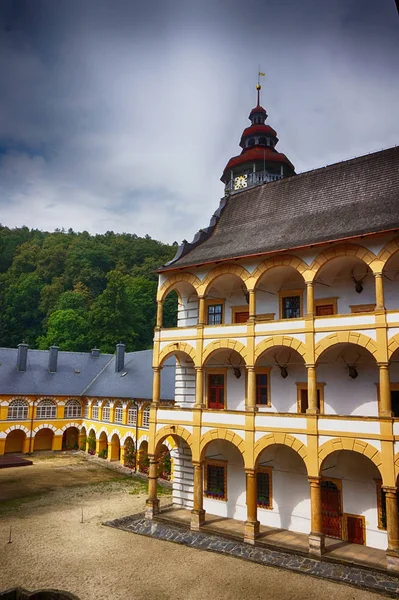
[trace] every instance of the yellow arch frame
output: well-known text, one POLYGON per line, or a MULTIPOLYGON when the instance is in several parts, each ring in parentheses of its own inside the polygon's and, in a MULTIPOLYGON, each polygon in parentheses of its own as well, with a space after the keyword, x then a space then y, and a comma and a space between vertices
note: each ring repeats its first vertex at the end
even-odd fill
POLYGON ((371 264, 377 260, 376 255, 366 248, 353 244, 345 244, 324 251, 317 256, 311 265, 310 268, 313 273, 313 279, 315 278, 322 267, 328 262, 339 257, 350 256, 358 258, 371 268, 374 273, 375 266, 371 264))
POLYGON ((306 360, 306 346, 299 340, 290 336, 282 335, 274 336, 260 342, 255 348, 255 352, 254 354, 255 364, 263 352, 273 347, 279 346, 283 346, 295 350, 306 360))
POLYGON ((175 437, 179 437, 187 443, 191 450, 193 455, 193 441, 192 434, 188 430, 183 427, 179 425, 173 426, 165 426, 158 431, 155 438, 154 449, 155 447, 155 456, 158 451, 158 447, 170 436, 175 437))
POLYGON ((237 275, 242 281, 247 288, 247 280, 251 278, 250 273, 243 267, 239 265, 231 264, 227 264, 225 265, 221 265, 216 267, 209 272, 200 286, 197 291, 199 296, 205 296, 211 284, 219 277, 223 275, 232 274, 237 275))
POLYGON ((235 433, 230 430, 224 429, 214 429, 209 431, 201 438, 200 447, 200 461, 204 460, 205 456, 204 455, 206 448, 210 442, 215 441, 221 440, 225 440, 232 443, 240 452, 243 458, 244 466, 245 464, 245 443, 244 439, 240 437, 235 433))
POLYGON ((326 442, 319 447, 318 455, 319 459, 319 472, 321 477, 322 464, 327 457, 335 451, 344 450, 354 451, 365 456, 371 460, 379 470, 384 484, 385 482, 384 472, 381 468, 383 464, 381 453, 373 446, 361 440, 353 438, 335 438, 326 442))
POLYGON ((317 362, 323 352, 329 348, 340 343, 349 343, 361 346, 370 352, 377 361, 377 357, 378 347, 376 342, 371 338, 360 333, 356 332, 337 332, 327 336, 318 342, 315 348, 315 361, 317 362))
POLYGON ((397 334, 388 340, 388 359, 390 360, 395 351, 399 348, 399 334, 397 334))
POLYGON ((196 352, 193 346, 190 345, 185 342, 179 342, 177 343, 173 343, 169 344, 162 349, 159 355, 158 362, 159 366, 162 366, 163 362, 170 356, 179 352, 186 354, 188 356, 195 362, 196 358, 196 352))
POLYGON ((289 434, 281 433, 272 433, 261 438, 255 443, 254 450, 254 461, 255 467, 263 450, 272 445, 283 445, 289 447, 297 453, 304 461, 307 471, 309 471, 307 462, 308 458, 308 451, 306 446, 297 438, 289 434))
POLYGON ((179 283, 185 282, 191 284, 196 292, 201 285, 200 279, 191 273, 179 273, 172 276, 166 280, 158 290, 156 300, 162 302, 165 298, 168 293, 179 283))
POLYGON ((224 339, 214 341, 205 347, 202 354, 202 363, 204 364, 209 357, 214 352, 218 350, 229 350, 227 349, 235 350, 242 358, 246 363, 247 353, 247 349, 245 345, 240 342, 236 340, 224 339))
POLYGON ((396 238, 390 241, 383 247, 378 256, 379 260, 383 263, 383 268, 384 268, 389 259, 399 250, 399 237, 396 238))
POLYGON ((293 255, 284 255, 269 259, 261 263, 256 269, 252 275, 252 278, 254 282, 254 289, 258 283, 260 278, 268 271, 274 268, 284 266, 291 267, 297 271, 306 282, 309 277, 312 281, 312 274, 308 265, 301 259, 293 255))

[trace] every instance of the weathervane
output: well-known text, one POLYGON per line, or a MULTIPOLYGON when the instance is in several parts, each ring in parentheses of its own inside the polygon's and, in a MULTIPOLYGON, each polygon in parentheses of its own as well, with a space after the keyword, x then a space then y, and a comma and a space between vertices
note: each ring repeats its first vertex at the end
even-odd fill
POLYGON ((260 71, 260 64, 258 67, 258 75, 256 88, 257 90, 257 105, 260 106, 260 89, 261 91, 260 77, 265 77, 265 73, 260 71))

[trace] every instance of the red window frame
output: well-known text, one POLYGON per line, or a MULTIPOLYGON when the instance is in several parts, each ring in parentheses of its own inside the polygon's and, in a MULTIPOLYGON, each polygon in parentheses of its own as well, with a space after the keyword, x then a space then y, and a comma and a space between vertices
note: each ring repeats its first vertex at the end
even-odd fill
POLYGON ((268 377, 269 377, 268 373, 256 373, 256 405, 266 406, 270 404, 269 399, 269 392, 268 383, 269 385, 268 377), (266 379, 266 383, 261 383, 260 379, 263 377, 267 378, 266 379), (266 402, 262 401, 262 396, 266 395, 266 402))
POLYGON ((222 373, 212 373, 208 375, 208 408, 215 410, 223 410, 225 407, 225 375, 222 373))

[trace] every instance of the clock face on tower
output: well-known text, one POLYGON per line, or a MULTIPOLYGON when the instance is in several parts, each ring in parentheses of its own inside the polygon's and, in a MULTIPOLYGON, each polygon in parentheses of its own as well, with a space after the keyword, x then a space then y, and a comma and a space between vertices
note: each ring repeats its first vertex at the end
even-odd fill
POLYGON ((246 175, 241 175, 236 177, 234 180, 234 189, 237 190, 242 189, 247 187, 247 175, 245 174, 246 175))

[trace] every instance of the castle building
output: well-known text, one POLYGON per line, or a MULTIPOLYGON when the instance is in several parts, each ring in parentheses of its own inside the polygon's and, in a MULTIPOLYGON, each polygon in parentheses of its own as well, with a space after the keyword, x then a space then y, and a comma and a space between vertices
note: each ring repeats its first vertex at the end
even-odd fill
MULTIPOLYGON (((30 349, 24 342, 16 349, 0 348, 0 455, 8 456, 17 453, 30 454, 45 450, 80 449, 100 456, 109 461, 118 461, 123 465, 137 467, 145 473, 148 469, 147 461, 150 406, 152 395, 152 350, 126 353, 124 343, 117 344, 115 354, 103 354, 96 348, 89 353, 60 351, 55 345, 48 351, 30 349), (139 455, 136 466, 136 450, 139 455)), ((164 405, 170 404, 174 396, 174 361, 172 357, 167 363, 160 397, 164 405)), ((173 440, 165 440, 163 451, 170 451, 173 446, 173 440)))
POLYGON ((242 154, 229 160, 222 176, 226 191, 207 228, 198 232, 191 243, 183 242, 173 260, 159 269, 157 324, 154 337, 153 392, 149 436, 150 469, 147 514, 150 519, 159 513, 156 479, 159 448, 170 435, 175 440, 173 498, 175 506, 190 510, 191 528, 198 531, 212 514, 243 522, 242 533, 247 543, 255 543, 261 528, 281 529, 307 536, 308 552, 319 556, 324 552, 326 540, 340 540, 386 551, 387 568, 399 570, 399 529, 397 495, 399 450, 399 148, 393 148, 296 175, 290 160, 276 151, 277 133, 265 124, 266 112, 259 104, 250 113, 251 126, 241 135, 242 154), (163 407, 159 401, 164 366, 171 356, 176 357, 175 406, 163 407), (162 327, 162 305, 172 290, 178 293, 179 303, 177 328, 162 327))

